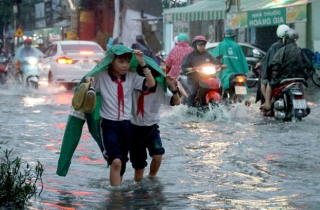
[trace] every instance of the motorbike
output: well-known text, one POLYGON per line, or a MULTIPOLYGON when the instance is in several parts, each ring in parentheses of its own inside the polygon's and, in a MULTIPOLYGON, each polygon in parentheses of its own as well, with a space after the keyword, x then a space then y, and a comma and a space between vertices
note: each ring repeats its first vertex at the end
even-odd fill
MULTIPOLYGON (((241 103, 244 99, 247 94, 246 79, 246 74, 240 73, 234 73, 236 74, 232 74, 229 79, 229 88, 227 89, 223 89, 222 92, 222 99, 225 105, 229 106, 228 105, 236 103, 241 103)), ((250 105, 248 101, 246 104, 246 105, 250 105)))
POLYGON ((3 56, 1 56, 0 59, 0 85, 4 85, 6 83, 7 77, 7 58, 3 56))
POLYGON ((39 82, 40 70, 38 64, 40 60, 38 57, 30 56, 28 57, 24 57, 24 58, 20 60, 20 68, 21 72, 18 76, 17 79, 20 84, 23 84, 27 86, 27 87, 31 87, 37 89, 38 89, 39 82))
POLYGON ((213 106, 217 106, 221 101, 221 84, 220 79, 215 75, 221 70, 221 66, 208 63, 209 64, 204 64, 197 67, 187 69, 188 72, 184 75, 179 75, 177 82, 179 91, 181 96, 181 100, 184 105, 189 95, 188 90, 188 86, 187 75, 191 73, 198 74, 199 78, 199 88, 198 93, 195 99, 196 108, 204 110, 204 111, 213 106))
POLYGON ((308 107, 305 99, 303 99, 303 95, 307 85, 306 81, 302 78, 291 78, 289 79, 285 79, 280 82, 280 87, 274 88, 272 92, 272 96, 274 97, 274 101, 272 102, 271 109, 271 116, 274 116, 276 119, 286 121, 301 121, 303 117, 306 117, 310 112, 310 108, 308 107))

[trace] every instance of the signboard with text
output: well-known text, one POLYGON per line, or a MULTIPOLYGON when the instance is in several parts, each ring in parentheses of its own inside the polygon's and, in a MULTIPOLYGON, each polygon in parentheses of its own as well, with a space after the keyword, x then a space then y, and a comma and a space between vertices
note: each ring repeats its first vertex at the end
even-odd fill
POLYGON ((259 11, 252 11, 248 12, 248 27, 253 27, 270 26, 284 24, 286 23, 286 8, 277 8, 279 9, 274 9, 259 11))

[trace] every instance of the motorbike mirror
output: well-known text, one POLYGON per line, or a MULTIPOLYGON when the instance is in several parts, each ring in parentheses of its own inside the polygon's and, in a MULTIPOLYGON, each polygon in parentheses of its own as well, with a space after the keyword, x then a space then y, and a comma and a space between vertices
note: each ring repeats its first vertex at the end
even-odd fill
POLYGON ((261 58, 262 56, 262 55, 259 50, 255 49, 252 50, 253 54, 253 57, 257 58, 261 58))
POLYGON ((166 55, 165 51, 162 50, 157 53, 159 57, 160 56, 165 56, 166 55))

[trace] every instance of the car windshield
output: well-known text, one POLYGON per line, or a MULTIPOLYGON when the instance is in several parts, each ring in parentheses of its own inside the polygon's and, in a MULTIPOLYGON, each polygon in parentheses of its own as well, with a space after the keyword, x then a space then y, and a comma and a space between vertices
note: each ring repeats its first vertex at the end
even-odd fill
POLYGON ((102 52, 102 50, 98 45, 82 44, 63 44, 62 46, 61 44, 62 51, 65 52, 74 52, 87 51, 98 52, 102 52))

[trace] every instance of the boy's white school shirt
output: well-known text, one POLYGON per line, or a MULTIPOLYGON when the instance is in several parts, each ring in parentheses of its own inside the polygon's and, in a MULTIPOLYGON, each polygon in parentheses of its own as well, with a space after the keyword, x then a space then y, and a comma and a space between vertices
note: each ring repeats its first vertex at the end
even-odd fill
POLYGON ((141 92, 142 91, 134 90, 133 93, 133 97, 132 114, 131 123, 135 125, 142 126, 150 126, 159 123, 160 119, 160 115, 159 111, 160 111, 161 104, 170 105, 171 105, 171 99, 173 95, 172 94, 168 89, 166 94, 162 86, 158 83, 157 84, 156 91, 153 93, 144 96, 144 116, 142 119, 142 114, 137 115, 138 104, 138 100, 140 96, 141 92))
POLYGON ((125 81, 122 83, 124 95, 124 115, 122 111, 122 106, 120 102, 120 117, 118 120, 118 84, 112 80, 107 70, 98 73, 94 76, 94 80, 93 85, 96 91, 96 92, 100 92, 101 96, 100 116, 105 119, 116 121, 131 120, 132 98, 132 93, 134 89, 138 90, 142 90, 144 83, 145 77, 139 76, 137 73, 127 72, 125 76, 125 81))

